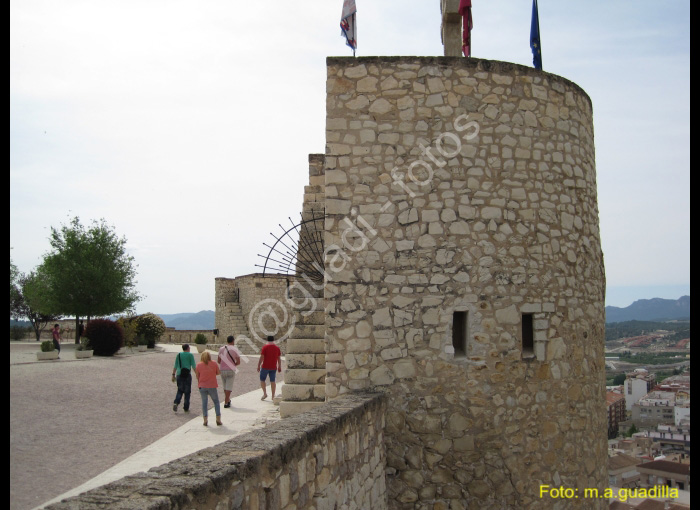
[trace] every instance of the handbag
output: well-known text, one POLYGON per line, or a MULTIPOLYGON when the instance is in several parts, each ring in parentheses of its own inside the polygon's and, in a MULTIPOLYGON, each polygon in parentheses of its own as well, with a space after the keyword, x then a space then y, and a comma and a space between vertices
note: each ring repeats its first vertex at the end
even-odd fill
POLYGON ((180 354, 178 354, 177 359, 178 364, 180 364, 180 376, 182 377, 186 377, 190 376, 190 369, 188 368, 182 368, 180 360, 180 354))

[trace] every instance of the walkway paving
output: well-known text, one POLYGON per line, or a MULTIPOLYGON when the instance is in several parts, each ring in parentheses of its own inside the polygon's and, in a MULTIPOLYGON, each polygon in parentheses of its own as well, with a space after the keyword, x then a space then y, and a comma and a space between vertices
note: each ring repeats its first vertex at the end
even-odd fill
MULTIPOLYGON (((204 427, 202 423, 200 398, 196 393, 192 396, 191 418, 180 409, 174 414, 172 410, 173 385, 167 387, 168 402, 158 402, 155 410, 142 414, 150 424, 149 429, 154 429, 153 420, 167 420, 177 427, 137 452, 120 461, 100 474, 37 506, 20 501, 19 493, 37 484, 37 479, 45 476, 41 466, 33 465, 11 477, 11 508, 24 509, 39 508, 132 474, 144 471, 210 446, 218 444, 238 435, 266 425, 279 419, 279 408, 268 399, 262 402, 259 384, 254 380, 257 357, 249 356, 247 366, 240 372, 234 387, 251 389, 257 385, 257 389, 234 397, 231 409, 222 409, 223 426, 216 426, 212 405, 209 412, 209 427, 204 427)), ((127 366, 136 367, 135 375, 143 377, 143 366, 160 366, 158 373, 168 369, 174 353, 182 351, 178 345, 158 345, 157 352, 139 353, 135 351, 126 356, 133 361, 125 359, 95 358, 88 360, 74 360, 73 345, 64 345, 61 360, 37 362, 35 354, 38 344, 20 347, 13 343, 10 352, 11 384, 30 385, 17 375, 21 372, 38 371, 38 378, 44 378, 44 373, 53 374, 61 387, 61 376, 76 377, 89 366, 99 366, 99 370, 123 370, 127 366)), ((11 386, 11 436, 26 437, 26 443, 22 445, 19 439, 13 452, 13 441, 11 437, 11 466, 16 459, 19 464, 51 462, 51 456, 63 456, 48 472, 56 473, 57 466, 82 464, 81 453, 71 448, 62 451, 36 442, 33 431, 26 429, 36 426, 43 430, 42 425, 35 425, 33 420, 22 421, 23 407, 12 401, 14 397, 11 386)), ((79 423, 83 424, 92 417, 91 405, 81 408, 72 402, 66 405, 85 414, 81 416, 69 415, 79 423)), ((47 438, 39 439, 39 443, 52 442, 57 436, 53 430, 47 438)), ((118 456, 120 448, 112 446, 105 449, 118 456)), ((121 404, 122 408, 131 405, 131 399, 125 399, 121 404)), ((277 396, 281 395, 282 383, 278 383, 277 396)), ((56 422, 61 422, 61 414, 57 413, 56 422)), ((97 429, 94 434, 83 431, 79 433, 99 435, 97 429)), ((95 377, 88 370, 85 377, 95 377)), ((101 455, 97 450, 87 455, 101 455)), ((131 414, 133 409, 125 409, 124 413, 131 414)), ((35 403, 36 397, 32 396, 30 404, 35 403)), ((220 398, 223 402, 223 393, 221 389, 220 398)), ((159 373, 159 380, 165 378, 159 373)), ((108 422, 114 419, 103 418, 108 422)))

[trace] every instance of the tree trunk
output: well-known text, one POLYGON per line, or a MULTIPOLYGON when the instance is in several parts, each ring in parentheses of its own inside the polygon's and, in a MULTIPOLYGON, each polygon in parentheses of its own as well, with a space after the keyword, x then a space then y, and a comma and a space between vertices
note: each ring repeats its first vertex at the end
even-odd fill
POLYGON ((76 345, 80 344, 79 325, 79 316, 76 315, 75 324, 75 343, 76 345))

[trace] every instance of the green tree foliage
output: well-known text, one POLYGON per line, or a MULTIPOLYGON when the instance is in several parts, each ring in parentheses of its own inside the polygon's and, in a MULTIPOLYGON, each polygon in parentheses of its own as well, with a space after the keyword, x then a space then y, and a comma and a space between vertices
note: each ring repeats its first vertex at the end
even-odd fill
POLYGON ((689 322, 676 321, 670 322, 637 321, 635 320, 616 323, 606 323, 606 332, 605 330, 606 341, 610 341, 620 339, 650 334, 660 330, 671 331, 678 334, 678 340, 690 337, 690 327, 689 322))
POLYGON ((18 291, 18 295, 12 312, 12 316, 18 319, 25 318, 29 320, 34 331, 37 341, 39 341, 41 333, 46 327, 48 323, 55 321, 59 317, 55 314, 51 313, 50 309, 50 285, 48 277, 42 265, 35 270, 29 273, 28 275, 20 274, 17 285, 18 291))
POLYGON ((96 317, 119 313, 132 309, 140 297, 135 289, 136 272, 133 257, 127 254, 125 247, 127 239, 118 237, 111 226, 107 225, 104 220, 94 221, 87 227, 81 224, 79 218, 75 217, 66 225, 62 225, 60 229, 51 228, 50 243, 52 250, 45 256, 43 265, 50 279, 51 295, 51 310, 57 314, 76 316, 76 331, 79 317, 96 317))
POLYGON ((618 386, 624 384, 626 377, 627 376, 623 373, 621 374, 617 374, 613 379, 613 385, 618 386))
POLYGON ((628 351, 626 351, 620 354, 620 359, 626 362, 644 365, 662 365, 679 363, 687 360, 685 358, 687 352, 683 351, 646 352, 642 352, 633 354, 628 351))
POLYGON ((639 432, 635 424, 632 424, 630 428, 624 433, 622 435, 625 437, 630 437, 634 434, 638 432, 639 432))
POLYGON ((21 304, 21 292, 19 288, 19 279, 21 275, 16 265, 15 265, 10 258, 10 317, 16 317, 18 308, 21 304))

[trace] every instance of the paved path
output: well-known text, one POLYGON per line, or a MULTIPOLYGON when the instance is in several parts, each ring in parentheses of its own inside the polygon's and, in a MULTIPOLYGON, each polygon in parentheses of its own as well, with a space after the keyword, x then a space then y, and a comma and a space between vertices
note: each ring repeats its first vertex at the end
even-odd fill
POLYGON ((256 370, 257 358, 249 357, 242 365, 234 386, 234 395, 250 394, 234 402, 232 409, 223 410, 224 427, 208 426, 202 426, 200 397, 194 391, 190 414, 171 411, 176 386, 169 380, 177 346, 159 346, 158 352, 134 353, 116 357, 74 360, 73 345, 65 345, 59 361, 36 362, 37 343, 10 343, 10 419, 11 423, 10 454, 10 508, 24 510, 41 506, 57 497, 71 495, 74 489, 86 490, 131 473, 142 471, 278 419, 278 408, 268 401, 262 402, 256 370))

